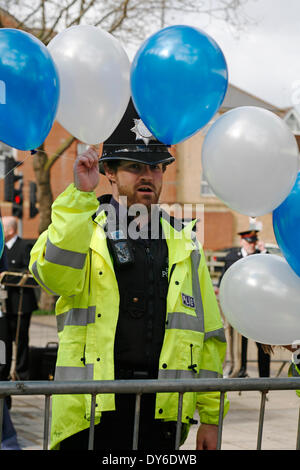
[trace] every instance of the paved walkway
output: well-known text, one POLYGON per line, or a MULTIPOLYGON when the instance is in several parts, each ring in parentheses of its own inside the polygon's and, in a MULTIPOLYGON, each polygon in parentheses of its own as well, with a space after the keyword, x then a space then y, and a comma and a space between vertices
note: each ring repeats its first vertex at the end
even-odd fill
MULTIPOLYGON (((262 444, 262 450, 294 450, 296 446, 296 441, 300 400, 294 391, 274 391, 267 393, 268 400, 266 405, 262 444)), ((224 421, 222 440, 222 450, 256 450, 258 423, 260 404, 260 392, 250 391, 252 392, 232 392, 228 394, 231 405, 230 410, 224 421)), ((19 442, 23 450, 41 450, 43 445, 43 420, 44 396, 13 396, 12 401, 11 416, 18 434, 19 442)), ((37 346, 44 346, 47 342, 57 340, 55 317, 33 317, 30 332, 30 343, 37 346)), ((195 439, 197 426, 193 425, 188 438, 182 449, 195 449, 195 439)), ((257 377, 257 370, 256 363, 251 363, 248 368, 249 377, 257 377)), ((271 375, 276 376, 280 363, 273 363, 271 369, 271 375)), ((285 366, 279 377, 285 377, 287 373, 287 366, 285 366)), ((282 358, 282 351, 274 356, 282 358)), ((252 346, 255 355, 255 345, 250 345, 250 355, 252 346)), ((289 355, 284 356, 289 360, 289 355)))

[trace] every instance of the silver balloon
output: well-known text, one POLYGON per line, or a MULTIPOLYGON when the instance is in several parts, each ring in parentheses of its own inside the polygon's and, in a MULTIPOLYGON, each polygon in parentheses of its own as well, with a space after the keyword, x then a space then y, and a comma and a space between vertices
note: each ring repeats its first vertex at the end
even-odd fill
POLYGON ((205 138, 202 150, 202 161, 205 178, 217 196, 233 210, 246 215, 255 217, 272 212, 289 194, 295 182, 299 168, 298 146, 295 137, 283 120, 268 110, 256 107, 246 106, 234 109, 224 114, 215 121, 210 128, 205 138))
POLYGON ((117 39, 107 32, 98 27, 86 25, 79 25, 68 28, 55 36, 47 46, 58 70, 60 81, 60 99, 56 117, 59 123, 74 136, 83 142, 89 144, 97 144, 105 141, 113 132, 119 123, 127 107, 130 97, 130 64, 127 54, 117 39))
POLYGON ((244 336, 263 344, 280 345, 288 345, 300 339, 300 278, 294 272, 283 257, 269 254, 256 254, 241 259, 235 263, 225 272, 220 285, 220 305, 227 320, 236 330, 244 336))

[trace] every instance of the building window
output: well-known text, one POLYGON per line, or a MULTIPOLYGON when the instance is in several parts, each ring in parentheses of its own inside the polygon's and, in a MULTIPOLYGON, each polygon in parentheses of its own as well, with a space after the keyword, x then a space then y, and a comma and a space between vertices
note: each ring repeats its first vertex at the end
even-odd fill
POLYGON ((0 154, 4 156, 14 157, 14 149, 11 147, 2 142, 0 142, 0 154))
POLYGON ((208 197, 215 197, 215 194, 212 189, 209 185, 209 183, 203 178, 203 174, 202 176, 201 185, 201 196, 208 197))
POLYGON ((0 142, 0 178, 5 178, 5 162, 7 157, 16 159, 16 150, 9 146, 4 143, 0 142))

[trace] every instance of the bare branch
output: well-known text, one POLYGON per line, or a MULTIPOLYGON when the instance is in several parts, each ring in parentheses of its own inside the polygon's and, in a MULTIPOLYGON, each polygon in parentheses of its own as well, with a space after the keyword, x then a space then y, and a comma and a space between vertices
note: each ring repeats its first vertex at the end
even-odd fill
POLYGON ((41 13, 42 21, 41 19, 42 23, 42 30, 44 31, 46 27, 46 17, 45 4, 47 0, 42 0, 41 3, 41 13))
POLYGON ((242 8, 250 0, 149 0, 145 1, 135 0, 32 0, 21 1, 17 0, 0 0, 0 8, 5 8, 13 16, 18 18, 18 27, 27 30, 32 30, 46 45, 55 34, 70 26, 83 23, 99 25, 108 31, 128 42, 144 40, 148 34, 159 28, 172 24, 184 15, 200 14, 208 17, 225 21, 238 29, 251 22, 242 8))
POLYGON ((82 18, 94 5, 96 1, 97 0, 92 0, 87 4, 88 5, 81 10, 83 11, 80 11, 78 16, 73 19, 67 26, 68 27, 69 27, 75 24, 79 24, 82 18))
POLYGON ((127 16, 127 8, 130 0, 124 0, 123 5, 121 11, 121 15, 115 23, 111 26, 110 31, 111 33, 120 27, 122 23, 125 19, 127 16))
POLYGON ((27 16, 21 21, 16 25, 16 29, 28 29, 27 24, 30 20, 32 18, 38 13, 41 7, 41 4, 39 3, 36 8, 29 12, 27 16))
POLYGON ((47 44, 50 39, 52 38, 55 33, 55 29, 60 20, 63 16, 63 14, 71 8, 77 1, 78 0, 72 0, 70 4, 61 9, 60 12, 57 13, 57 16, 54 22, 50 28, 48 30, 46 35, 44 36, 43 41, 43 42, 47 44))
POLYGON ((74 142, 77 140, 75 137, 71 136, 64 140, 64 141, 61 146, 57 149, 53 155, 49 157, 48 158, 44 165, 44 171, 48 172, 57 160, 72 144, 74 142))

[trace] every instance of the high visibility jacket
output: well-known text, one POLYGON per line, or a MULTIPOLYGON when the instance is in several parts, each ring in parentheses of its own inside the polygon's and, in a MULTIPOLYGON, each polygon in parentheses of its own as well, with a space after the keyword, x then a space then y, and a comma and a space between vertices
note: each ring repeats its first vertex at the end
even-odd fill
MULTIPOLYGON (((289 368, 288 375, 290 377, 300 377, 300 368, 298 363, 298 365, 293 362, 292 363, 289 368)), ((300 397, 300 390, 296 390, 296 394, 300 397)))
MULTIPOLYGON (((103 215, 102 211, 93 221, 92 215, 97 211, 99 203, 94 193, 80 192, 72 183, 56 200, 52 207, 52 222, 47 231, 40 236, 31 252, 30 270, 37 281, 48 293, 59 295, 56 308, 59 343, 55 380, 114 380, 114 341, 119 309, 119 293, 116 278, 103 227, 103 215)), ((193 235, 192 222, 179 231, 171 225, 163 216, 161 222, 168 246, 169 262, 169 286, 167 298, 167 314, 164 339, 159 362, 159 379, 196 378, 202 377, 213 378, 222 377, 222 364, 225 358, 226 344, 222 321, 202 249, 193 235), (191 369, 191 352, 194 365, 191 369)), ((55 449, 61 440, 88 427, 91 411, 91 395, 54 395, 52 406, 51 447, 55 449)), ((220 392, 186 392, 183 399, 182 422, 189 424, 197 405, 202 423, 218 424, 220 392)), ((177 420, 178 404, 178 393, 158 393, 156 397, 155 418, 166 420, 177 420)), ((95 423, 100 422, 102 412, 115 409, 114 394, 102 394, 96 396, 96 412, 95 423)), ((225 404, 225 414, 229 405, 226 397, 225 404)))

